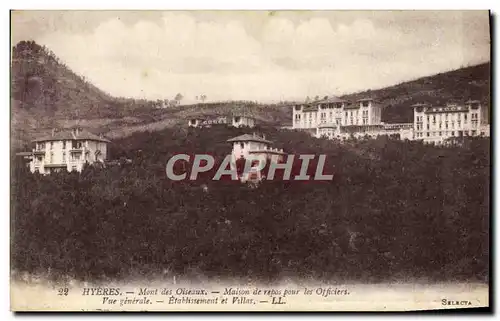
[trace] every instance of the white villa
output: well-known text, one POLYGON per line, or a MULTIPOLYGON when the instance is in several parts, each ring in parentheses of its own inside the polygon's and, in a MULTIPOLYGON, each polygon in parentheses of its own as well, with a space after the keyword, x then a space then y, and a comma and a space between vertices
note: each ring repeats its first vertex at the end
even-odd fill
MULTIPOLYGON (((231 161, 234 165, 238 159, 243 158, 247 159, 251 155, 260 158, 264 158, 268 160, 272 160, 283 161, 286 154, 283 149, 273 148, 271 141, 267 140, 265 136, 260 136, 254 133, 252 135, 248 134, 241 135, 227 140, 227 142, 232 143, 231 161)), ((253 166, 247 176, 242 178, 242 181, 253 180, 260 181, 262 177, 260 171, 255 170, 253 166)))
POLYGON ((193 118, 188 121, 188 127, 211 127, 212 125, 223 124, 234 127, 242 127, 244 126, 252 128, 255 127, 256 123, 255 118, 247 116, 218 116, 220 117, 200 118, 193 118))
POLYGON ((272 141, 266 140, 265 136, 260 136, 254 133, 252 135, 248 134, 241 135, 227 140, 227 142, 232 143, 232 152, 231 154, 233 163, 240 158, 248 158, 250 154, 257 157, 262 156, 269 160, 274 155, 279 155, 278 159, 282 160, 285 154, 282 149, 272 148, 272 141))
POLYGON ((107 145, 110 141, 102 137, 91 133, 80 128, 74 128, 70 130, 60 130, 53 129, 51 135, 33 140, 35 146, 31 153, 31 161, 29 165, 31 172, 38 172, 42 174, 48 174, 61 171, 61 170, 81 172, 85 163, 91 164, 98 162, 104 162, 107 154, 107 145))

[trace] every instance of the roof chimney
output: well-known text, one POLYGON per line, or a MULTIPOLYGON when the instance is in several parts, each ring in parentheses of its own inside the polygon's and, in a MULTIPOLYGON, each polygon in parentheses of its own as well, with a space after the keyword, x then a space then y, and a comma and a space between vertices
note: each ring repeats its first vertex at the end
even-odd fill
POLYGON ((53 128, 52 131, 51 135, 53 138, 56 132, 56 128, 53 128))

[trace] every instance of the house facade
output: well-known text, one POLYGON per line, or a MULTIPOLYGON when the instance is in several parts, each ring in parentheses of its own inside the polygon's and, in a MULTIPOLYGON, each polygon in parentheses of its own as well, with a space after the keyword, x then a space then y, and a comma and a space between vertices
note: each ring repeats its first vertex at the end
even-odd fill
MULTIPOLYGON (((261 136, 254 133, 252 134, 245 134, 226 140, 232 144, 231 159, 231 164, 236 164, 237 160, 242 158, 247 159, 250 157, 254 157, 260 159, 265 159, 268 161, 277 161, 279 162, 284 161, 285 153, 283 149, 273 148, 271 141, 267 140, 265 136, 261 136)), ((250 169, 249 173, 245 173, 241 179, 243 181, 260 181, 262 178, 261 172, 254 165, 250 169)))
POLYGON ((59 130, 53 129, 51 135, 39 138, 33 141, 34 147, 31 153, 33 158, 29 164, 30 172, 38 172, 42 174, 48 174, 65 170, 69 172, 72 171, 80 172, 83 168, 84 164, 102 163, 106 160, 107 154, 107 144, 111 142, 104 138, 91 133, 80 128, 74 128, 70 130, 59 130))
POLYGON ((198 118, 193 118, 188 121, 188 127, 210 127, 214 125, 225 125, 235 127, 248 127, 253 128, 256 124, 255 118, 247 116, 218 116, 220 117, 198 118))
POLYGON ((252 134, 245 134, 226 140, 232 144, 231 160, 234 162, 238 159, 243 158, 249 158, 250 155, 257 157, 263 157, 267 159, 272 159, 273 155, 277 155, 278 160, 282 160, 285 154, 283 150, 272 147, 272 142, 266 139, 265 136, 260 136, 254 133, 252 134))

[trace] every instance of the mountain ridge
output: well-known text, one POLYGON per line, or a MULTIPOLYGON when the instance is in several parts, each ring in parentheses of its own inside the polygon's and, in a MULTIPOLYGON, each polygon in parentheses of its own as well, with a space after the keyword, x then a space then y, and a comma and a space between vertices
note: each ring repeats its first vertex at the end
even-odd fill
MULTIPOLYGON (((284 102, 277 104, 262 104, 246 101, 235 101, 176 106, 163 109, 156 108, 159 102, 151 100, 115 97, 100 89, 62 63, 51 50, 32 41, 21 41, 12 49, 11 64, 11 121, 12 145, 17 146, 25 144, 42 133, 46 133, 53 127, 70 127, 77 124, 94 132, 102 133, 112 138, 127 136, 136 131, 159 130, 169 127, 185 125, 188 118, 235 113, 249 115, 268 125, 281 125, 291 123, 292 115, 290 106, 295 102, 284 102)), ((363 91, 341 96, 341 98, 352 100, 370 97, 379 100, 385 106, 381 119, 386 122, 411 122, 413 113, 411 107, 415 102, 442 103, 454 99, 464 100, 477 99, 488 105, 490 104, 490 62, 416 79, 380 89, 363 91)))

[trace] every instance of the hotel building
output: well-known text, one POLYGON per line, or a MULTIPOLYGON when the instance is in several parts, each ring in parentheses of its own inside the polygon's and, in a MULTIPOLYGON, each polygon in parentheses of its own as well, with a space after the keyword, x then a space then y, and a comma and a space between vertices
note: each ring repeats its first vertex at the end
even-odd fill
POLYGON ((490 128, 488 118, 488 111, 487 107, 476 100, 470 100, 462 104, 450 103, 443 106, 433 106, 425 104, 418 104, 414 105, 414 135, 416 140, 423 140, 424 142, 440 144, 445 140, 453 137, 476 136, 490 136, 490 128))

